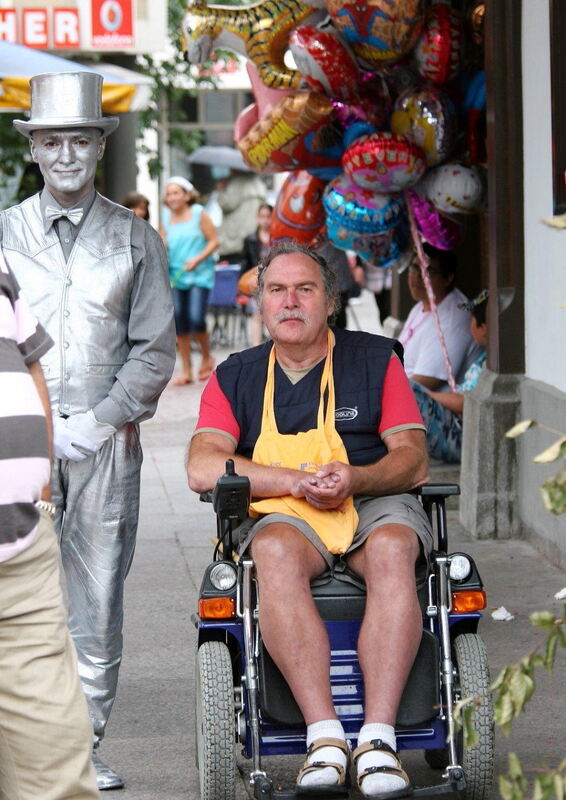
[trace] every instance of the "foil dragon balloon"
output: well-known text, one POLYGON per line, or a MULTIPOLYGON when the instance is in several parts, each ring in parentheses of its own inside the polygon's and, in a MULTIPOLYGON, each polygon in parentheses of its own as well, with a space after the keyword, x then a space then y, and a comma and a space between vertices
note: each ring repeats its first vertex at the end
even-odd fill
POLYGON ((296 26, 307 21, 314 23, 324 15, 318 0, 307 3, 300 0, 267 0, 248 6, 226 6, 208 5, 202 0, 190 0, 182 25, 183 36, 186 44, 185 58, 189 63, 200 64, 206 60, 214 47, 225 47, 248 57, 256 66, 262 81, 269 87, 277 89, 292 89, 297 87, 301 78, 300 72, 287 67, 284 62, 289 35, 296 26))

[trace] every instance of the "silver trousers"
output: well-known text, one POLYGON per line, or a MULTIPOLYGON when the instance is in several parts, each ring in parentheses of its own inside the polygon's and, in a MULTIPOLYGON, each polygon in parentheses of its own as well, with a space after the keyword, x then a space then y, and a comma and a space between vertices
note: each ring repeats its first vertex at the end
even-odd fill
POLYGON ((139 511, 139 493, 142 456, 138 425, 128 424, 122 428, 93 455, 79 462, 56 459, 53 474, 52 499, 57 509, 55 525, 59 538, 69 606, 69 628, 77 651, 79 671, 93 726, 95 747, 102 739, 115 697, 122 650, 123 598, 124 585, 134 554, 139 511))

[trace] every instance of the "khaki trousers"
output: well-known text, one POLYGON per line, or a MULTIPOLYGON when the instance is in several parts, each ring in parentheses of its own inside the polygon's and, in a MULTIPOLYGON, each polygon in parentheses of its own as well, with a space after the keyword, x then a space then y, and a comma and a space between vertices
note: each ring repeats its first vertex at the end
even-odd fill
POLYGON ((100 797, 91 761, 92 745, 92 730, 78 673, 75 650, 68 630, 60 586, 59 549, 52 523, 43 512, 33 543, 17 556, 0 564, 0 800, 92 800, 100 797))

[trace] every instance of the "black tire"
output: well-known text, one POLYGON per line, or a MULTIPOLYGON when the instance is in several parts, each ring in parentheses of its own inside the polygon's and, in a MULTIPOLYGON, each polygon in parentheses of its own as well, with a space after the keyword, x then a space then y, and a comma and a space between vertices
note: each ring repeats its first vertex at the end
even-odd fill
POLYGON ((479 704, 474 708, 473 725, 478 735, 478 743, 470 748, 463 748, 463 736, 459 737, 459 753, 466 780, 465 800, 489 800, 493 781, 495 739, 493 705, 489 688, 491 683, 486 649, 482 639, 476 634, 460 634, 454 641, 454 659, 458 677, 458 698, 473 696, 479 697, 479 704))
POLYGON ((201 800, 235 800, 236 785, 234 686, 230 652, 227 646, 221 642, 212 641, 203 643, 197 653, 195 703, 196 742, 197 764, 199 771, 200 795, 201 800))
MULTIPOLYGON (((458 759, 465 772, 466 782, 465 800, 489 800, 493 778, 494 756, 494 733, 493 710, 489 688, 491 682, 485 646, 482 639, 477 634, 462 634, 454 640, 453 651, 454 666, 457 674, 455 688, 456 700, 466 697, 477 696, 482 698, 480 705, 475 708, 473 722, 480 741, 473 747, 464 751, 462 732, 458 734, 457 747, 458 759)), ((447 768, 449 761, 449 748, 424 750, 425 761, 431 768, 440 770, 447 768)))

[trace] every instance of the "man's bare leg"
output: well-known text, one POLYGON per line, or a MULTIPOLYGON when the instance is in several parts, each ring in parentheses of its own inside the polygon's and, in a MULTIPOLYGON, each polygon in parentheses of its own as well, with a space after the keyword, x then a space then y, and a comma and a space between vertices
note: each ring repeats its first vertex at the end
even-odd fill
MULTIPOLYGON (((367 589, 366 610, 358 641, 358 657, 364 677, 365 695, 365 722, 358 741, 358 745, 381 738, 395 751, 396 747, 394 728, 397 711, 405 683, 415 658, 422 635, 422 618, 415 587, 415 563, 419 555, 419 544, 417 536, 410 528, 399 525, 388 525, 374 531, 362 547, 352 553, 348 561, 349 567, 364 577, 367 589)), ((362 783, 363 794, 369 795, 402 790, 406 783, 403 778, 378 772, 366 776, 362 783)), ((358 774, 366 768, 396 765, 393 757, 380 751, 369 751, 358 758, 358 774)))
POLYGON ((308 724, 317 720, 335 717, 329 681, 330 651, 326 630, 313 601, 310 589, 310 581, 323 572, 326 566, 323 558, 314 547, 297 529, 283 523, 275 523, 262 529, 253 540, 251 550, 260 587, 259 622, 263 640, 271 656, 284 676, 308 724))
MULTIPOLYGON (((259 623, 265 646, 284 676, 307 723, 307 747, 318 740, 331 738, 345 741, 344 731, 336 716, 332 700, 329 675, 330 661, 330 649, 326 630, 313 601, 309 581, 324 571, 326 565, 323 558, 309 541, 293 526, 275 522, 263 528, 253 540, 251 549, 259 584, 259 623)), ((338 783, 340 770, 333 767, 316 768, 299 778, 301 786, 332 785, 338 783)), ((337 747, 325 746, 315 751, 309 761, 335 763, 344 769, 347 762, 346 754, 337 747)))

